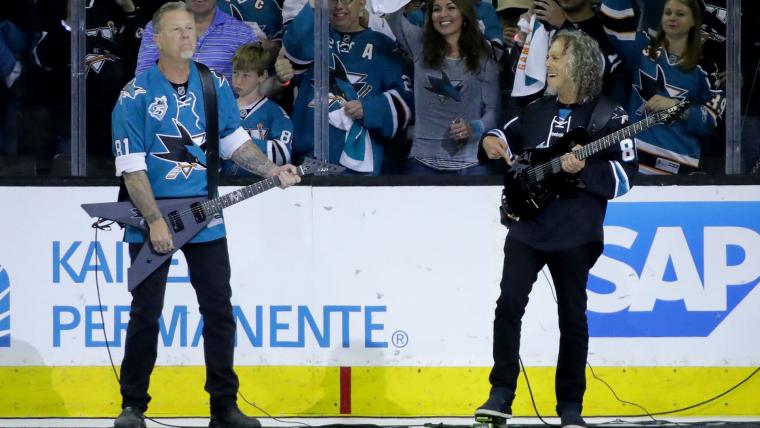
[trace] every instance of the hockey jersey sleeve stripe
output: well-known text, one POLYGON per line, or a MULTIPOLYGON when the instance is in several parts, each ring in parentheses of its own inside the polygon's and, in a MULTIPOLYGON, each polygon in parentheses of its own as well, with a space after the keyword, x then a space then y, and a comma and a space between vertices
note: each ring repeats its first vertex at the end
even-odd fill
POLYGON ((232 133, 221 139, 220 144, 220 155, 222 159, 230 159, 235 151, 247 141, 251 139, 250 135, 241 127, 237 127, 232 133))
POLYGON ((411 110, 397 90, 393 89, 385 92, 386 97, 388 97, 390 106, 394 112, 394 133, 395 134, 396 130, 406 128, 411 117, 411 110))
POLYGON ((611 32, 615 34, 622 34, 635 33, 636 26, 637 24, 634 18, 620 20, 616 19, 604 19, 604 27, 607 31, 608 35, 611 32))
POLYGON ((610 8, 608 5, 603 3, 600 10, 606 18, 617 20, 635 18, 635 13, 633 9, 634 8, 616 9, 610 8))
POLYGON ((294 57, 285 50, 284 52, 287 59, 294 63, 294 67, 298 66, 302 66, 302 68, 307 68, 304 66, 307 66, 313 62, 314 61, 308 60, 302 60, 294 57))
POLYGON ((636 31, 624 32, 617 32, 605 27, 605 33, 619 40, 626 41, 634 41, 636 38, 636 31))
POLYGON ((613 198, 616 198, 625 194, 629 191, 631 187, 629 178, 624 169, 618 161, 610 161, 611 166, 615 182, 615 189, 614 193, 613 198))
MULTIPOLYGON (((505 135, 502 130, 496 129, 492 129, 486 133, 486 136, 493 136, 499 138, 506 146, 506 150, 507 154, 510 159, 514 158, 514 154, 512 152, 508 142, 505 135)), ((517 117, 508 122, 504 127, 505 129, 513 122, 518 119, 517 117)))
POLYGON ((278 165, 282 165, 290 162, 290 153, 288 149, 281 141, 277 140, 268 140, 267 149, 270 160, 278 165))
POLYGON ((116 176, 119 177, 124 173, 130 173, 142 170, 147 170, 147 164, 145 159, 146 153, 133 153, 115 157, 115 164, 116 176))

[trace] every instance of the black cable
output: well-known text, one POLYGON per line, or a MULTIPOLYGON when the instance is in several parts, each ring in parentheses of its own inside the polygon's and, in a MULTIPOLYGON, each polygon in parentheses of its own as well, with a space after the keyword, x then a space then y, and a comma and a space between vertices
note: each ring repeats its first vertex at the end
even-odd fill
MULTIPOLYGON (((238 395, 249 405, 265 414, 268 417, 276 421, 284 423, 291 423, 288 421, 286 421, 273 416, 268 412, 253 402, 247 400, 240 390, 238 390, 238 395)), ((303 422, 297 421, 291 421, 301 426, 310 427, 314 427, 314 426, 303 422)))
POLYGON ((539 420, 544 424, 550 427, 560 427, 557 425, 551 424, 544 420, 541 414, 539 413, 532 390, 526 370, 522 360, 518 354, 518 359, 523 375, 524 376, 531 400, 535 413, 539 420))
MULTIPOLYGON (((623 417, 636 417, 673 414, 699 407, 716 400, 730 393, 748 381, 760 371, 760 367, 757 367, 747 376, 742 380, 725 391, 715 396, 697 403, 681 408, 658 412, 648 413, 645 415, 640 414, 628 415, 617 415, 623 417)), ((594 377, 606 384, 606 383, 595 375, 592 370, 594 377)), ((637 404, 637 407, 643 408, 637 404)), ((617 395, 613 393, 617 399, 617 395)))
MULTIPOLYGON (((647 416, 651 418, 653 422, 659 422, 647 409, 640 405, 636 403, 621 399, 617 394, 610 384, 598 376, 596 374, 591 364, 587 361, 586 363, 590 370, 593 377, 604 384, 610 391, 616 400, 622 403, 634 406, 640 408, 645 414, 647 416)), ((633 417, 626 415, 617 415, 615 416, 628 417, 633 417)))
MULTIPOLYGON (((99 269, 99 261, 98 252, 95 250, 95 281, 98 304, 101 320, 101 324, 110 363, 112 369, 115 377, 118 384, 121 385, 121 382, 115 367, 110 347, 104 320, 104 313, 99 286, 99 281, 98 277, 99 269)), ((98 244, 98 230, 102 229, 107 231, 111 230, 110 226, 116 222, 105 223, 99 219, 92 226, 95 230, 95 243, 98 244)), ((160 425, 173 428, 198 428, 196 427, 189 427, 178 425, 167 424, 159 421, 144 414, 144 418, 160 425)))
POLYGON ((555 287, 553 286, 553 282, 546 273, 546 271, 547 267, 545 267, 540 270, 549 286, 553 299, 556 303, 558 303, 558 299, 555 292, 555 287))
MULTIPOLYGON (((98 252, 95 250, 95 279, 97 296, 102 328, 106 346, 109 359, 115 378, 120 385, 120 379, 113 363, 113 359, 110 348, 107 333, 105 326, 104 314, 99 285, 98 275, 99 269, 99 261, 98 252)), ((103 229, 101 230, 111 231, 110 227, 114 222, 103 224, 98 221, 91 226, 95 229, 95 243, 98 244, 98 230, 103 229)))

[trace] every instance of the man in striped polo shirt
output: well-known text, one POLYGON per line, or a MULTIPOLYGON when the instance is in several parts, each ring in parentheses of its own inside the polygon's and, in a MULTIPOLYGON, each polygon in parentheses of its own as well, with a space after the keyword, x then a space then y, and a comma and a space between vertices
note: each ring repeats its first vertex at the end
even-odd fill
MULTIPOLYGON (((197 31, 196 51, 193 59, 207 66, 230 81, 232 77, 232 68, 231 59, 235 51, 243 44, 258 41, 250 27, 217 8, 217 0, 185 0, 192 11, 197 31)), ((148 24, 145 29, 139 51, 135 76, 151 67, 159 59, 159 52, 153 40, 153 24, 148 24)))

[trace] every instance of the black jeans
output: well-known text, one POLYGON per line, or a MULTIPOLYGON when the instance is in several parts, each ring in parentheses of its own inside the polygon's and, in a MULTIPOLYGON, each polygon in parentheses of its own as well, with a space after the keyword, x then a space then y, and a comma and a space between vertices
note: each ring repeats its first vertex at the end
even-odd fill
POLYGON ((588 330, 586 314, 587 299, 586 286, 589 271, 601 254, 604 246, 599 242, 588 243, 577 247, 555 252, 541 251, 514 239, 507 237, 504 248, 505 254, 501 284, 501 293, 495 310, 493 351, 494 365, 489 378, 491 385, 511 403, 514 398, 520 368, 518 359, 521 333, 521 320, 524 314, 530 292, 540 270, 547 265, 554 281, 558 303, 560 342, 555 382, 558 415, 565 410, 581 411, 583 398, 586 386, 585 367, 588 350, 588 330))
MULTIPOLYGON (((187 261, 192 285, 195 291, 203 321, 203 342, 206 367, 206 377, 205 390, 210 394, 211 412, 215 413, 235 403, 239 382, 233 368, 235 329, 231 303, 230 268, 226 238, 210 242, 184 245, 181 249, 187 261)), ((121 372, 122 407, 133 406, 145 411, 151 398, 148 393, 150 377, 156 361, 160 318, 163 307, 168 272, 170 264, 170 259, 136 287, 132 292, 132 300, 121 372)), ((133 261, 142 244, 129 244, 130 255, 133 261)))

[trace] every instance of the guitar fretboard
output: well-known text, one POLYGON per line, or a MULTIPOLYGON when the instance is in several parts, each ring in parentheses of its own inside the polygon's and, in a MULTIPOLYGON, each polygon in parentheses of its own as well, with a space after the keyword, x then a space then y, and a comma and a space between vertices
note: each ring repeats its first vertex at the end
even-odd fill
POLYGON ((275 176, 261 180, 217 198, 211 199, 205 202, 201 203, 203 210, 206 215, 214 214, 219 212, 223 209, 257 195, 280 185, 279 177, 275 176))

